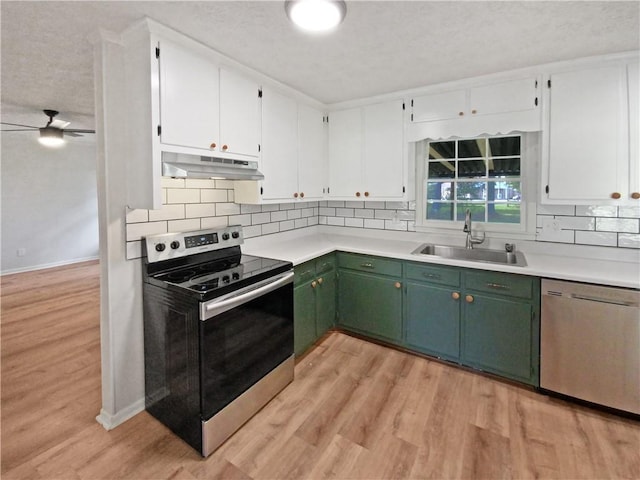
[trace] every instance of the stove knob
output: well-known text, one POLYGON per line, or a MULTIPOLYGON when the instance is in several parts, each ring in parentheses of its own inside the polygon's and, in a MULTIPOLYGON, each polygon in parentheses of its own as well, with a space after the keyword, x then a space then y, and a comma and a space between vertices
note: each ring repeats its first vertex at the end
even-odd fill
POLYGON ((180 242, 178 241, 172 241, 170 245, 171 248, 174 249, 174 250, 179 248, 180 246, 180 242))
POLYGON ((229 238, 229 234, 227 233, 223 233, 222 235, 222 239, 224 240, 228 240, 229 238))
POLYGON ((239 232, 235 231, 233 232, 232 233, 232 237, 235 239, 239 238, 240 235, 239 232))
POLYGON ((240 276, 239 273, 235 272, 232 275, 232 279, 235 280, 239 280, 240 276))
POLYGON ((158 252, 163 252, 165 250, 166 246, 164 243, 158 243, 160 244, 156 244, 155 249, 158 252))
POLYGON ((230 281, 230 279, 228 275, 226 275, 222 277, 222 279, 223 283, 228 284, 230 281))

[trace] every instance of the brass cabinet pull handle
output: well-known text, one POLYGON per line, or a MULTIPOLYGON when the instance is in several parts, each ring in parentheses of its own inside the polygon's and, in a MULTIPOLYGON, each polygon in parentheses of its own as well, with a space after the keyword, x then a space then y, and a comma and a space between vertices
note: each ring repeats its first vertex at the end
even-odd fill
POLYGON ((317 281, 320 286, 323 282, 324 281, 322 277, 319 277, 317 281))
POLYGON ((510 287, 506 285, 494 283, 487 283, 486 286, 490 288, 499 289, 503 289, 508 290, 510 287))
POLYGON ((640 192, 634 192, 631 194, 631 198, 634 199, 640 199, 640 192))
POLYGON ((614 199, 619 199, 621 198, 621 194, 618 192, 614 192, 611 194, 611 198, 614 199))
POLYGON ((226 145, 226 144, 222 146, 222 150, 225 151, 229 148, 228 145, 226 145))
POLYGON ((374 268, 374 265, 371 263, 363 263, 362 262, 361 267, 368 268, 374 268))
POLYGON ((317 287, 317 283, 316 281, 312 281, 311 283, 311 287, 315 289, 317 287))
POLYGON ((474 301, 474 297, 471 295, 466 295, 465 300, 468 303, 472 303, 474 301))
POLYGON ((210 149, 215 149, 217 145, 215 142, 210 144, 210 149))
POLYGON ((394 285, 396 289, 400 289, 402 285, 401 282, 395 282, 395 284, 394 285))
POLYGON ((453 292, 452 295, 451 295, 454 300, 458 300, 460 297, 460 293, 458 292, 453 292))

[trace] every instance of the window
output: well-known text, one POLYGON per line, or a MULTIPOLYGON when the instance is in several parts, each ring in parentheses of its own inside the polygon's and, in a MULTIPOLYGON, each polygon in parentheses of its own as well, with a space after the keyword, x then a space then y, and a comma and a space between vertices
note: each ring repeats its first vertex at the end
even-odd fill
POLYGON ((523 198, 523 168, 524 135, 517 135, 477 137, 468 139, 451 139, 440 141, 423 141, 423 148, 418 149, 418 171, 422 184, 417 187, 422 193, 422 204, 417 208, 420 215, 417 225, 440 228, 459 228, 458 222, 464 221, 466 211, 470 210, 472 221, 484 223, 484 229, 488 231, 509 232, 526 230, 525 213, 525 204, 523 198))

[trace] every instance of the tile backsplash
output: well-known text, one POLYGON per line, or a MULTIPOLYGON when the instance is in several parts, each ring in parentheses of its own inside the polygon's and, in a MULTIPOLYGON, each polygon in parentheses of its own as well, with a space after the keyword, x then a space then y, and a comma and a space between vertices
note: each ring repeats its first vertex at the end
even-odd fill
MULTIPOLYGON (((241 205, 234 203, 233 182, 227 180, 162 178, 163 207, 158 210, 127 210, 126 218, 127 259, 139 258, 141 254, 141 237, 152 234, 194 230, 237 224, 243 225, 244 237, 248 238, 312 226, 317 224, 382 230, 415 231, 415 202, 343 201, 298 202, 264 205, 241 205)), ((560 206, 538 205, 536 241, 630 248, 640 248, 640 207, 590 206, 560 206)))

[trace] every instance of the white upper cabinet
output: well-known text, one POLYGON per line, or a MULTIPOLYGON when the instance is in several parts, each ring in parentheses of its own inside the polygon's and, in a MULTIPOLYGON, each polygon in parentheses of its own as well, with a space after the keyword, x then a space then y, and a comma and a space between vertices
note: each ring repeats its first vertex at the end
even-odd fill
POLYGON ((542 203, 639 205, 638 178, 638 83, 637 62, 630 63, 620 60, 580 66, 550 74, 546 83, 547 112, 543 137, 542 182, 542 203))
POLYGON ((220 71, 220 128, 219 145, 216 150, 224 153, 254 157, 258 157, 260 148, 259 144, 260 128, 260 103, 259 99, 260 89, 258 83, 244 76, 223 68, 220 71))
POLYGON ((326 187, 327 180, 326 176, 327 168, 325 132, 324 114, 319 110, 304 104, 298 104, 298 188, 301 195, 308 200, 313 199, 317 200, 323 197, 326 187))
POLYGON ((467 90, 454 90, 430 94, 418 97, 411 100, 412 109, 411 118, 411 122, 426 122, 453 119, 458 117, 462 117, 468 109, 467 104, 467 90))
POLYGON ((160 69, 160 106, 161 144, 209 149, 211 142, 219 142, 219 68, 208 59, 176 44, 162 41, 159 46, 161 54, 159 61, 160 69))
POLYGON ((405 196, 405 178, 407 167, 404 137, 404 113, 402 100, 388 102, 344 110, 331 112, 329 116, 329 196, 336 199, 361 200, 402 200, 405 196))

